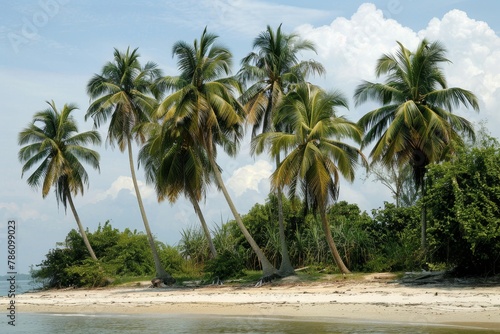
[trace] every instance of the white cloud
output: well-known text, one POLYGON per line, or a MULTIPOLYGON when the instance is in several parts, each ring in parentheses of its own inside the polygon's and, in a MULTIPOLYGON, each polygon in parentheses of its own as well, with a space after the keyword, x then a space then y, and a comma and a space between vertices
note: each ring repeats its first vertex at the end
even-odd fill
MULTIPOLYGON (((96 203, 103 200, 110 198, 115 199, 122 190, 125 190, 135 197, 135 192, 133 184, 132 178, 127 176, 119 176, 111 185, 107 190, 103 191, 97 192, 90 201, 90 203, 96 203)), ((143 181, 137 180, 142 199, 144 200, 148 199, 152 199, 156 200, 155 190, 151 187, 142 182, 143 181)))
MULTIPOLYGON (((296 30, 304 37, 316 43, 319 59, 326 68, 328 85, 334 85, 338 88, 347 85, 353 86, 363 79, 373 79, 376 60, 384 53, 388 52, 396 47, 396 39, 405 44, 416 44, 417 34, 410 29, 403 26, 395 20, 383 18, 383 11, 378 9, 372 4, 362 4, 350 19, 342 17, 335 19, 329 26, 314 27, 310 25, 299 26, 296 30)), ((352 93, 344 89, 344 93, 352 93)))
MULTIPOLYGON (((456 86, 471 90, 480 98, 481 110, 479 116, 467 112, 467 118, 477 120, 487 118, 497 124, 500 120, 497 110, 500 106, 500 67, 500 38, 486 23, 469 18, 465 12, 457 10, 451 10, 440 20, 436 18, 430 21, 426 29, 419 32, 419 37, 441 41, 448 50, 448 57, 453 63, 445 67, 449 86, 456 86)), ((494 135, 499 136, 498 126, 489 126, 492 132, 497 131, 494 135)))
MULTIPOLYGON (((258 160, 252 165, 247 165, 242 167, 235 170, 232 175, 227 182, 227 186, 235 193, 237 197, 241 196, 245 191, 249 190, 253 190, 260 193, 259 189, 261 181, 268 183, 268 179, 272 172, 273 166, 268 162, 264 160, 258 160)), ((262 194, 267 196, 267 193, 262 194)))
POLYGON ((13 219, 25 221, 27 220, 34 219, 45 221, 48 219, 48 215, 40 212, 40 211, 35 209, 32 204, 23 203, 19 204, 12 202, 0 202, 0 211, 4 211, 3 212, 4 219, 13 219))
MULTIPOLYGON (((327 26, 314 27, 310 25, 299 26, 296 31, 317 44, 318 56, 312 56, 322 62, 327 70, 327 78, 319 84, 327 88, 339 88, 348 96, 352 96, 356 86, 363 80, 376 80, 374 72, 376 60, 384 53, 391 53, 397 48, 396 40, 413 50, 421 39, 426 38, 431 41, 438 40, 442 42, 448 51, 447 56, 453 63, 443 66, 450 87, 460 87, 473 91, 480 100, 481 111, 478 115, 470 111, 462 115, 474 122, 488 118, 494 136, 500 136, 500 115, 496 112, 500 107, 500 51, 500 38, 485 22, 473 20, 460 10, 453 10, 444 15, 442 19, 435 18, 431 20, 426 28, 417 32, 391 19, 384 18, 382 10, 378 9, 372 4, 363 4, 350 19, 339 17, 327 26), (497 125, 491 125, 492 120, 497 125)), ((354 116, 349 116, 353 120, 357 120, 368 110, 369 104, 354 109, 354 116)))

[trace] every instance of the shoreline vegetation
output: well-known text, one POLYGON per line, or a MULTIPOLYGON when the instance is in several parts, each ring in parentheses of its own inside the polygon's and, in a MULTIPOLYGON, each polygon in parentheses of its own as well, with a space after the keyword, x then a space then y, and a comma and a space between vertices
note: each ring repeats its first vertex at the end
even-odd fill
MULTIPOLYGON (((437 273, 427 272, 409 276, 399 277, 392 273, 380 273, 356 275, 325 275, 314 281, 306 280, 300 275, 293 276, 257 287, 246 283, 234 282, 223 285, 212 285, 198 286, 196 282, 184 282, 185 286, 150 288, 150 281, 138 281, 111 287, 88 289, 71 288, 46 290, 31 292, 15 296, 19 312, 29 313, 124 314, 137 314, 241 316, 257 321, 267 318, 291 318, 303 321, 350 321, 382 322, 423 326, 438 325, 493 329, 500 329, 500 287, 498 277, 480 281, 452 280, 442 280, 437 273)), ((1 297, 2 304, 7 297, 1 297)))

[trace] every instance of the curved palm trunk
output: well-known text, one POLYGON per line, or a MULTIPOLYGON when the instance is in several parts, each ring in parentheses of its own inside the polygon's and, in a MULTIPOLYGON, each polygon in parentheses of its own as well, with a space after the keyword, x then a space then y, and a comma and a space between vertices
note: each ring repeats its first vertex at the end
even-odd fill
POLYGON ((209 157, 210 163, 213 170, 216 181, 218 185, 221 189, 227 202, 236 221, 239 227, 245 238, 250 245, 257 256, 262 266, 263 274, 264 277, 270 276, 277 273, 277 271, 256 243, 255 241, 244 225, 242 220, 233 203, 225 186, 220 172, 213 156, 210 151, 208 155, 209 157))
POLYGON ((326 210, 321 208, 320 213, 323 228, 326 238, 328 244, 332 254, 335 262, 338 267, 343 274, 349 274, 350 272, 346 266, 345 265, 339 254, 332 236, 328 220, 326 214, 326 210))
POLYGON ((206 237, 208 241, 212 257, 213 258, 217 257, 217 252, 212 240, 210 232, 207 225, 200 207, 198 201, 192 197, 190 195, 190 200, 199 219, 203 229, 206 237))
MULTIPOLYGON (((282 255, 280 267, 277 273, 282 277, 290 276, 296 274, 290 260, 289 254, 288 247, 286 240, 284 224, 283 210, 282 193, 282 189, 278 187, 277 191, 278 209, 279 235, 280 237, 281 251, 281 257, 282 255)), ((278 167, 280 163, 280 159, 278 155, 276 158, 276 167, 278 167)))
POLYGON ((78 228, 83 239, 85 245, 89 252, 91 257, 94 261, 98 261, 98 260, 92 248, 88 239, 85 231, 81 223, 80 219, 73 202, 71 194, 69 190, 66 190, 67 194, 66 195, 75 219, 78 226, 78 228))
POLYGON ((147 236, 148 241, 151 249, 154 261, 157 278, 159 278, 166 284, 173 284, 175 281, 170 274, 167 273, 162 266, 157 250, 154 239, 151 232, 147 217, 145 211, 142 199, 137 182, 134 166, 133 160, 132 147, 130 138, 128 138, 127 141, 129 160, 131 174, 136 195, 141 215, 145 228, 147 236))

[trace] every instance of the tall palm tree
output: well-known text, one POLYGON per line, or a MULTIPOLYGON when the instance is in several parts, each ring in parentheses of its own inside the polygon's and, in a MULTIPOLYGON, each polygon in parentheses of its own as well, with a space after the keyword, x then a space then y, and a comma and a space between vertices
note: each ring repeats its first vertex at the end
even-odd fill
POLYGON ((176 122, 182 122, 197 144, 205 150, 217 185, 223 193, 240 229, 259 259, 262 266, 264 276, 270 276, 277 271, 264 254, 246 228, 224 184, 220 170, 216 162, 217 146, 221 145, 225 152, 231 156, 236 154, 239 141, 242 136, 242 108, 234 96, 234 92, 240 91, 239 82, 232 77, 228 77, 232 61, 232 55, 228 49, 215 43, 218 36, 207 32, 206 27, 199 41, 195 40, 193 46, 183 41, 176 42, 173 47, 173 55, 178 57, 178 66, 181 74, 176 77, 166 77, 159 81, 158 86, 165 89, 173 90, 172 94, 166 97, 161 103, 157 111, 157 116, 168 121, 173 118, 176 122))
MULTIPOLYGON (((325 70, 321 64, 313 60, 305 61, 299 61, 298 54, 303 51, 316 51, 313 43, 307 40, 301 40, 297 34, 286 34, 281 31, 281 24, 275 32, 270 26, 255 39, 253 43, 254 52, 249 53, 241 62, 242 66, 238 74, 239 79, 244 83, 251 82, 251 86, 243 92, 241 99, 244 104, 248 122, 252 125, 252 139, 260 132, 262 133, 281 129, 282 124, 273 124, 273 117, 276 107, 293 84, 304 82, 308 75, 312 73, 323 74, 325 70)), ((282 258, 279 270, 280 276, 287 276, 295 273, 289 257, 288 248, 285 237, 285 232, 283 216, 282 191, 279 187, 277 191, 278 207, 278 219, 282 258)), ((277 167, 280 163, 280 154, 275 156, 277 167)))
POLYGON ((211 169, 205 151, 195 144, 194 139, 183 125, 169 120, 162 125, 156 122, 148 124, 150 136, 147 142, 141 149, 139 153, 139 162, 143 164, 148 182, 154 183, 159 201, 167 199, 173 204, 182 192, 191 203, 199 219, 208 242, 211 254, 214 259, 218 255, 212 240, 210 232, 200 207, 199 203, 205 196, 206 189, 210 182, 211 169))
POLYGON ((143 68, 139 61, 139 54, 135 48, 132 52, 128 49, 124 54, 115 48, 114 55, 114 61, 105 64, 101 73, 93 76, 88 83, 87 90, 92 102, 88 109, 85 118, 93 118, 96 128, 110 119, 108 130, 108 141, 112 145, 116 142, 122 152, 127 148, 131 174, 137 200, 149 243, 152 251, 157 277, 162 279, 167 284, 173 283, 173 279, 162 267, 154 239, 152 235, 137 182, 132 147, 133 138, 142 143, 145 139, 145 134, 139 131, 134 131, 134 127, 143 122, 149 121, 151 113, 157 105, 156 100, 150 93, 152 82, 162 74, 155 63, 147 62, 143 68))
POLYGON ((97 145, 101 143, 101 139, 97 131, 91 131, 79 133, 76 122, 70 113, 78 107, 72 104, 65 104, 60 112, 52 100, 48 108, 34 114, 32 123, 19 133, 18 140, 19 145, 27 145, 20 149, 18 157, 23 164, 22 175, 40 162, 42 162, 27 179, 28 185, 35 188, 42 187, 42 198, 46 197, 52 187, 54 187, 57 201, 63 204, 64 208, 69 204, 75 218, 80 233, 92 259, 97 261, 96 256, 89 242, 73 202, 72 195, 84 194, 84 184, 88 184, 88 175, 81 161, 85 162, 95 169, 99 170, 99 153, 83 145, 90 144, 97 145))
POLYGON ((287 95, 277 111, 275 122, 287 124, 290 131, 269 132, 258 135, 252 143, 252 150, 256 152, 262 152, 266 145, 270 145, 271 154, 275 155, 286 151, 286 156, 271 177, 272 186, 273 190, 287 185, 291 197, 303 196, 306 204, 314 211, 319 213, 326 238, 334 259, 342 273, 349 273, 339 254, 332 236, 327 215, 327 205, 338 198, 340 177, 342 176, 349 181, 353 181, 355 174, 355 168, 360 158, 363 163, 364 158, 360 150, 341 141, 347 139, 361 142, 362 132, 358 126, 342 117, 337 115, 336 108, 341 107, 347 107, 347 100, 338 92, 328 93, 313 85, 302 83, 287 95))
MULTIPOLYGON (((454 145, 463 145, 462 135, 474 138, 473 125, 465 119, 452 113, 452 109, 461 105, 479 110, 477 98, 472 92, 459 88, 449 88, 440 65, 450 61, 445 57, 446 49, 438 42, 429 42, 424 39, 419 44, 416 51, 412 52, 399 43, 399 48, 395 55, 383 55, 378 61, 376 67, 376 77, 387 75, 385 83, 374 83, 366 81, 357 87, 354 95, 356 106, 371 98, 383 106, 369 112, 360 119, 359 123, 366 132, 363 142, 363 147, 375 142, 370 155, 373 162, 380 162, 389 167, 394 161, 401 166, 408 163, 412 166, 414 178, 417 188, 420 188, 423 196, 425 189, 424 179, 428 164, 440 161, 453 150, 454 145)), ((426 250, 426 230, 425 207, 423 205, 421 233, 421 247, 426 250)))

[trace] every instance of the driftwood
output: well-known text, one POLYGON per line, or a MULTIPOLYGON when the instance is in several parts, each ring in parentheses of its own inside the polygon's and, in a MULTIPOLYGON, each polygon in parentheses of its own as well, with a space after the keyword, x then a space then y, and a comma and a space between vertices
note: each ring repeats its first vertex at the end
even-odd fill
POLYGON ((424 271, 420 272, 407 272, 404 277, 400 281, 403 283, 408 284, 419 285, 430 284, 434 284, 439 283, 443 281, 445 275, 445 271, 437 271, 433 272, 429 271, 424 271))
POLYGON ((151 288, 157 288, 162 287, 163 283, 163 281, 159 278, 155 278, 151 280, 152 286, 151 284, 151 288))

